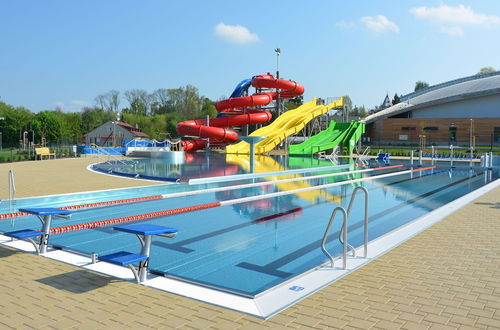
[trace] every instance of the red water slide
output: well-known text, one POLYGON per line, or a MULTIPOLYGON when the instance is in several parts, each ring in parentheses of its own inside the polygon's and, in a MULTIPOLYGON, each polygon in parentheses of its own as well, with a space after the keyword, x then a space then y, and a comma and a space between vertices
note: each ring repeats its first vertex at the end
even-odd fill
MULTIPOLYGON (((266 74, 253 77, 251 81, 251 85, 256 88, 263 89, 276 89, 279 91, 256 93, 250 96, 238 97, 234 97, 214 103, 217 110, 226 116, 209 119, 208 127, 205 120, 193 120, 180 122, 177 126, 177 131, 184 136, 191 136, 205 138, 209 138, 211 144, 218 145, 226 145, 238 141, 238 132, 224 127, 263 123, 270 121, 272 117, 270 112, 256 109, 247 109, 244 114, 241 108, 263 106, 267 105, 272 101, 277 99, 279 93, 280 98, 291 98, 303 94, 304 90, 303 86, 293 81, 281 79, 276 79, 271 73, 266 74)), ((183 150, 187 151, 201 149, 206 146, 206 140, 202 139, 194 139, 192 140, 182 141, 183 150)))

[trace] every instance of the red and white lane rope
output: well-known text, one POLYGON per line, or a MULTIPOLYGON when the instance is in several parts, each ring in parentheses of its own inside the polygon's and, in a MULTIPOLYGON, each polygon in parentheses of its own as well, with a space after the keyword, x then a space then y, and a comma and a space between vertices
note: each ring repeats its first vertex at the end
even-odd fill
MULTIPOLYGON (((206 189, 175 193, 156 195, 134 198, 100 202, 67 206, 59 207, 60 209, 69 210, 74 210, 94 208, 100 207, 117 205, 148 201, 170 198, 181 197, 207 193, 211 193, 221 191, 226 191, 240 189, 284 183, 298 181, 304 181, 314 179, 359 173, 391 169, 405 166, 403 165, 394 165, 392 166, 380 167, 361 170, 356 170, 344 172, 333 173, 304 177, 300 177, 278 180, 253 183, 206 189)), ((23 212, 14 212, 10 213, 0 214, 0 220, 5 219, 10 219, 18 217, 29 216, 30 214, 23 212)))
MULTIPOLYGON (((133 203, 147 201, 162 199, 165 198, 161 195, 153 195, 151 196, 141 197, 125 199, 92 203, 59 207, 59 209, 68 210, 74 210, 100 207, 116 205, 133 203)), ((17 217, 28 216, 32 214, 24 212, 14 212, 12 213, 0 214, 0 220, 10 218, 8 219, 17 217)))
MULTIPOLYGON (((273 185, 281 183, 285 183, 299 181, 305 181, 313 179, 324 178, 358 173, 362 173, 374 171, 384 170, 398 168, 406 166, 404 165, 393 165, 382 167, 372 168, 361 170, 357 170, 342 172, 325 174, 312 176, 291 178, 278 180, 236 185, 224 187, 211 188, 199 190, 167 194, 162 194, 163 198, 168 198, 181 197, 205 193, 211 193, 221 191, 225 191, 255 187, 273 185)), ((295 174, 289 174, 292 175, 297 175, 295 174)))
POLYGON ((421 168, 396 172, 369 177, 332 183, 286 191, 272 193, 255 196, 246 197, 223 201, 196 205, 161 211, 137 215, 85 223, 52 228, 50 233, 55 234, 64 233, 86 229, 90 229, 118 224, 127 222, 138 221, 167 216, 191 212, 200 210, 213 208, 269 198, 298 193, 301 192, 328 188, 348 183, 354 183, 369 180, 385 178, 400 175, 437 168, 435 166, 421 168))

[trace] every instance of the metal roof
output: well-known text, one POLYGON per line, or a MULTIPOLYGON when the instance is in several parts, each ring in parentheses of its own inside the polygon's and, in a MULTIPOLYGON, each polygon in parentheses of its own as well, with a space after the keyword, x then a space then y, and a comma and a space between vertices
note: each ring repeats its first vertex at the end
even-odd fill
POLYGON ((477 97, 496 94, 500 94, 500 71, 492 73, 478 76, 471 76, 432 86, 420 91, 403 96, 401 102, 395 105, 364 118, 365 123, 369 123, 381 119, 387 118, 407 111, 419 109, 439 104, 462 100, 477 97))

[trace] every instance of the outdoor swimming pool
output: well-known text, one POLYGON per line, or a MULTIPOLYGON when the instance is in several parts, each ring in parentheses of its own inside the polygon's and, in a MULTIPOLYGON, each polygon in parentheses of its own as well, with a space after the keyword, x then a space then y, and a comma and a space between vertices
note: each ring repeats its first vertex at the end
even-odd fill
MULTIPOLYGON (((323 264, 328 260, 319 247, 332 210, 339 205, 347 207, 354 187, 362 184, 369 192, 369 240, 373 240, 498 178, 498 171, 474 170, 467 168, 451 168, 444 166, 413 172, 405 166, 382 168, 372 171, 340 167, 327 171, 277 175, 239 180, 235 182, 217 182, 194 185, 183 183, 140 188, 136 190, 126 189, 91 194, 93 201, 99 201, 162 194, 162 198, 139 202, 76 210, 71 220, 56 220, 53 227, 96 221, 212 203, 236 202, 211 208, 152 219, 143 222, 176 227, 180 232, 175 240, 155 240, 152 247, 150 268, 153 273, 248 297, 257 296, 323 264), (189 191, 196 192, 186 196, 169 194, 189 191), (328 173, 336 175, 316 178, 311 177, 328 173), (296 180, 273 184, 273 180, 296 180)), ((136 253, 140 251, 140 244, 133 235, 113 231, 111 227, 101 227, 96 229, 75 231, 51 236, 50 243, 57 247, 88 254, 95 253, 102 255, 124 250, 136 253)), ((348 224, 348 243, 356 247, 363 244, 363 220, 364 200, 357 197, 348 224)), ((5 232, 19 229, 40 227, 38 220, 32 216, 0 220, 0 231, 5 232)), ((85 193, 72 196, 57 196, 31 201, 46 206, 60 206, 82 201, 90 203, 85 193)), ((338 240, 341 223, 340 218, 335 221, 328 239, 327 248, 335 257, 340 255, 342 247, 338 240)), ((258 170, 265 172, 269 167, 264 159, 258 170)), ((245 165, 239 165, 239 172, 245 172, 245 165)), ((281 171, 288 169, 279 164, 281 171)), ((18 203, 30 203, 27 199, 18 203)))

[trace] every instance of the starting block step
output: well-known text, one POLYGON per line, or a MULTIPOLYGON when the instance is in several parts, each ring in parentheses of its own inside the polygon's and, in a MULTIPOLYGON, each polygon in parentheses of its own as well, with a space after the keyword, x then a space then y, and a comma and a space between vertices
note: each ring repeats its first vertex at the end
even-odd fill
POLYGON ((10 237, 12 237, 20 240, 28 238, 37 237, 43 235, 42 231, 33 230, 29 229, 22 229, 24 230, 20 230, 9 232, 4 233, 3 235, 10 237))
POLYGON ((118 252, 98 257, 99 260, 103 261, 122 266, 125 266, 150 259, 147 256, 139 254, 132 253, 124 251, 119 251, 121 252, 118 252))

